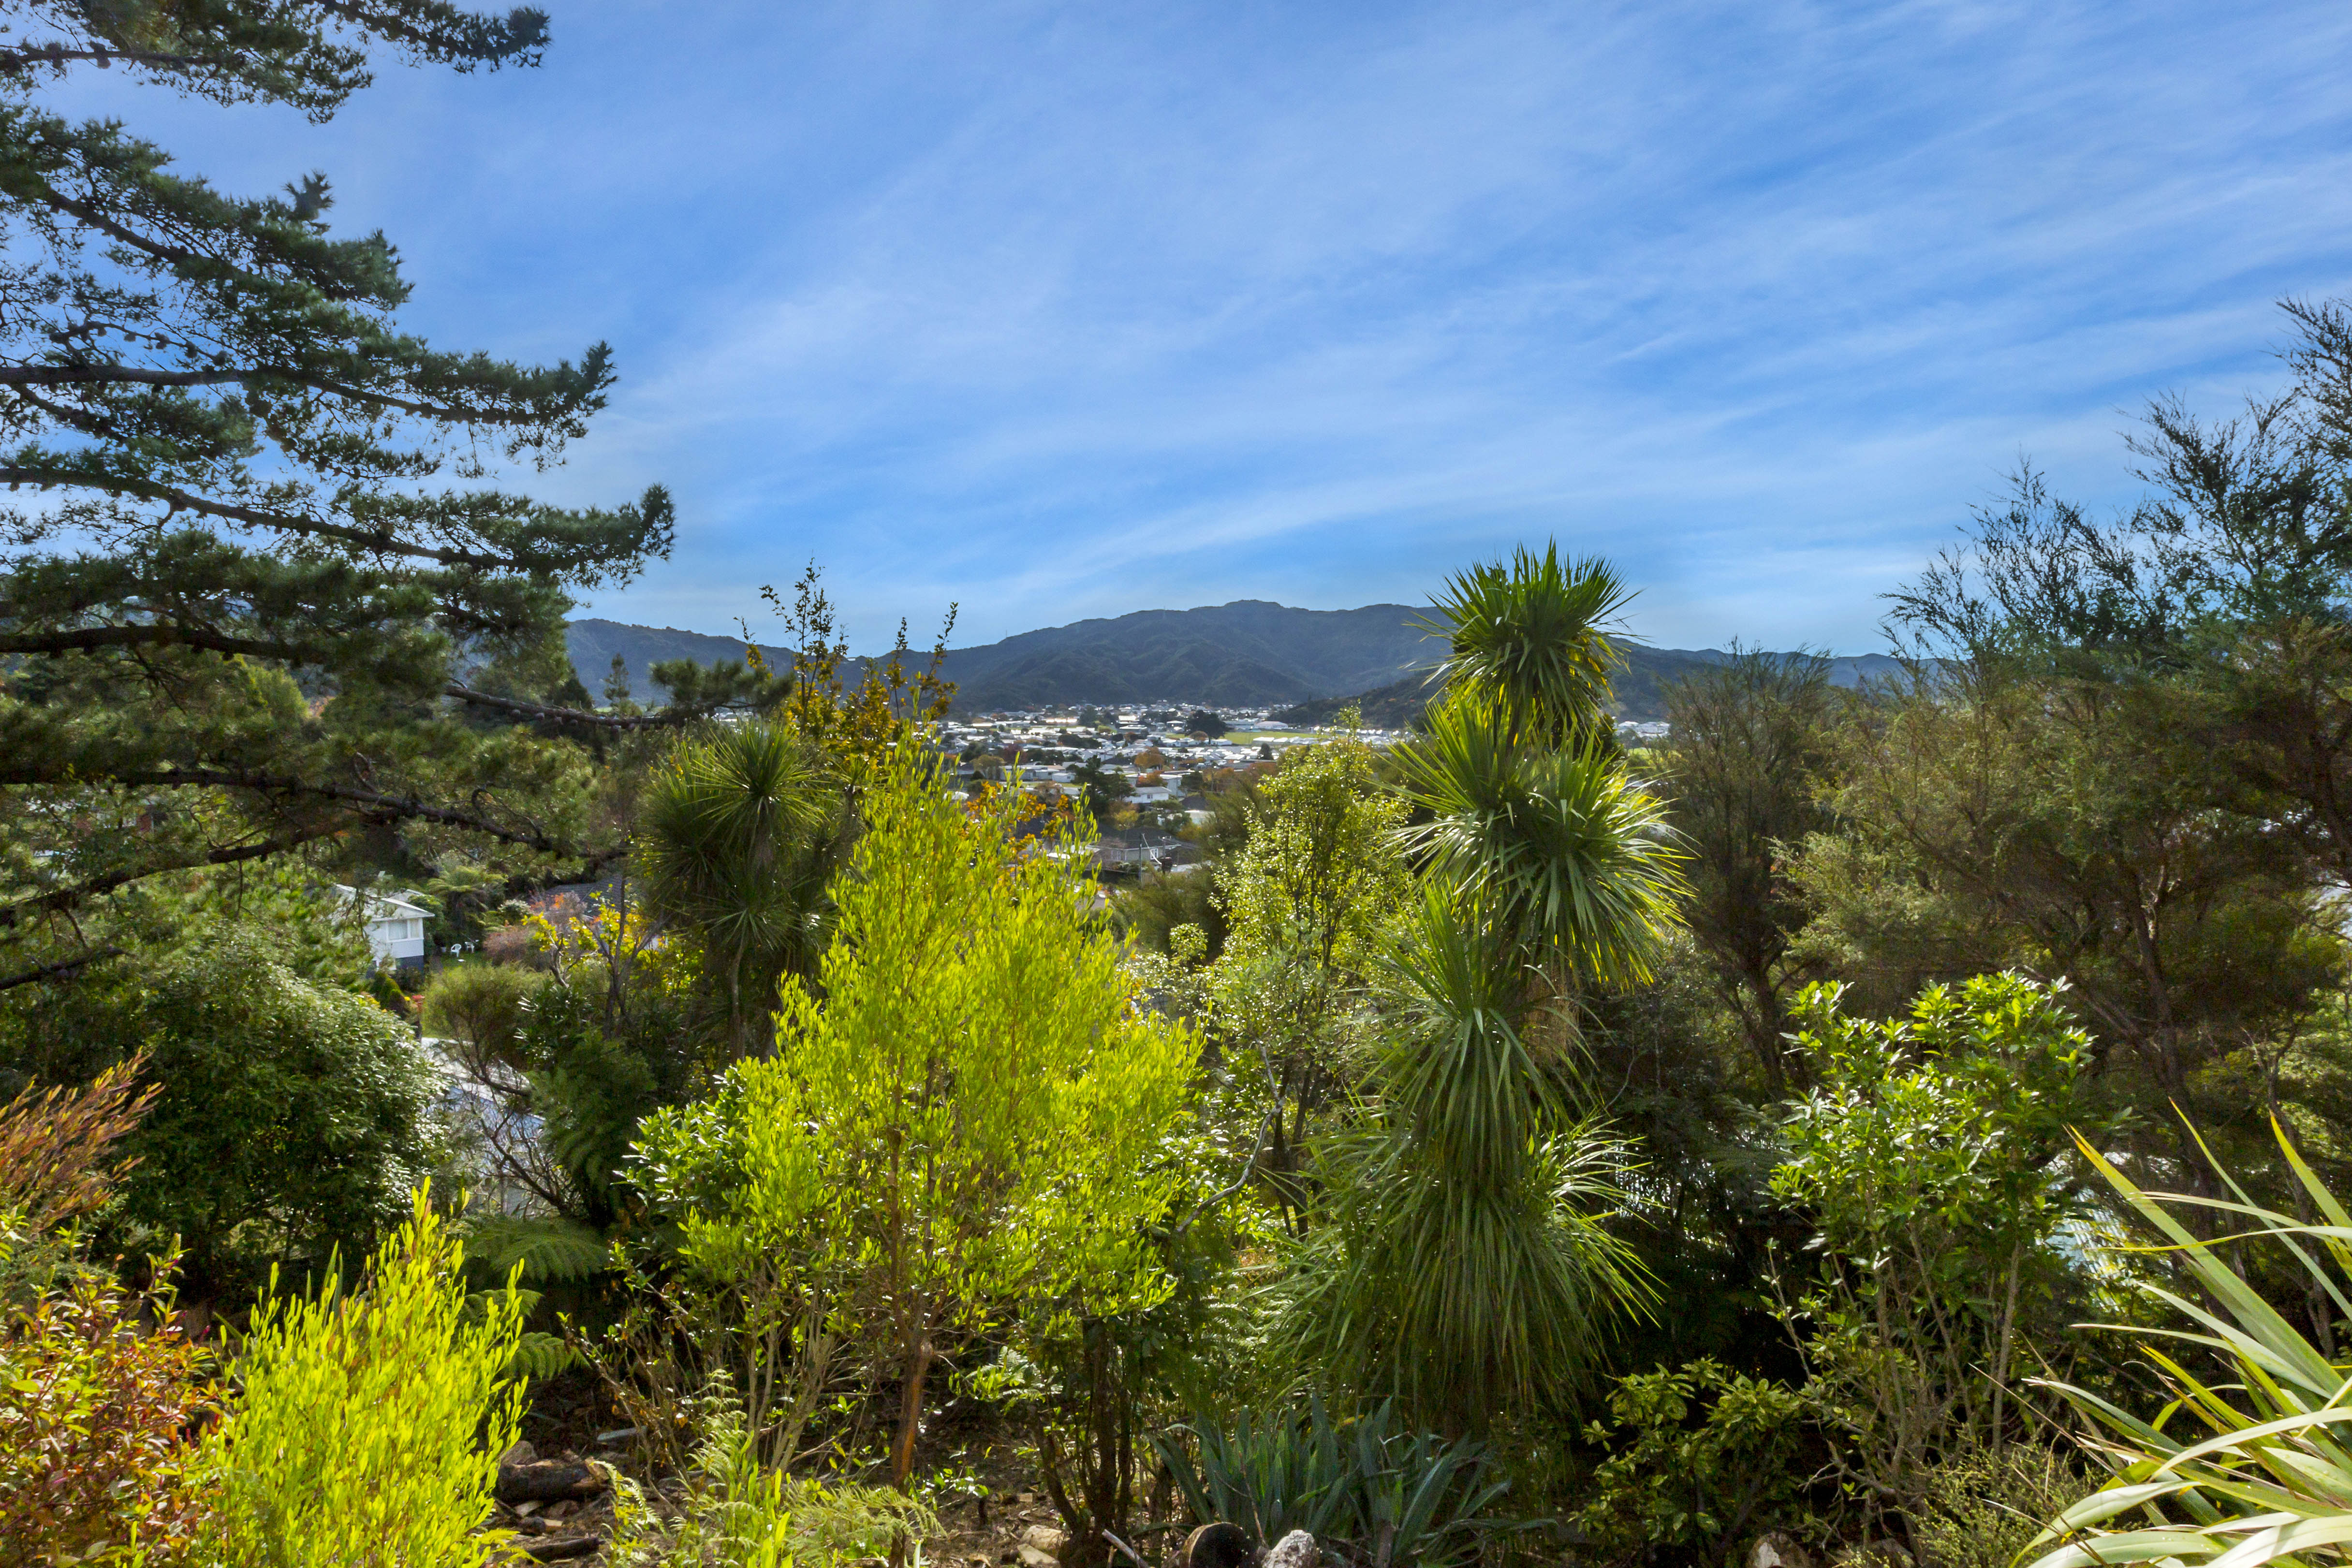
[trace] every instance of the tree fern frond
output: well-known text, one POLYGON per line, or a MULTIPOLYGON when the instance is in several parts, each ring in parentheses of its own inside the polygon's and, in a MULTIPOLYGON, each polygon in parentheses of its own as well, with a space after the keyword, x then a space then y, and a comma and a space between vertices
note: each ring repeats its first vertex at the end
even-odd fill
POLYGON ((606 1269, 609 1249, 602 1236, 591 1228, 564 1218, 496 1215, 469 1222, 464 1239, 467 1260, 479 1263, 501 1279, 520 1263, 524 1280, 533 1283, 575 1283, 591 1278, 606 1269))
POLYGON ((551 1377, 576 1364, 580 1359, 576 1351, 559 1335, 531 1330, 521 1334, 509 1367, 510 1374, 536 1380, 551 1377))

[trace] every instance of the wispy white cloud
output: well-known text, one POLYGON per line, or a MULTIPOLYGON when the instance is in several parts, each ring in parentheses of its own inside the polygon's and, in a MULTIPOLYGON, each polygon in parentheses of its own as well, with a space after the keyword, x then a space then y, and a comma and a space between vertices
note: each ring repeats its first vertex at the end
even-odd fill
POLYGON ((170 135, 235 184, 270 183, 318 163, 337 173, 346 221, 391 230, 419 277, 415 319, 439 338, 540 357, 612 337, 626 377, 610 413, 546 491, 583 499, 671 481, 686 515, 677 556, 600 612, 715 628, 751 605, 751 586, 824 559, 862 638, 956 598, 975 637, 1136 607, 1250 596, 1327 605, 1421 597, 1447 567, 1546 530, 1613 554, 1646 589, 1639 622, 1660 641, 1867 643, 1884 590, 1916 567, 2022 450, 2090 499, 2122 498, 2121 412, 2166 388, 2213 399, 2274 377, 2275 298, 2352 287, 2351 15, 2333 4, 1687 4, 1322 5, 979 3, 606 4, 559 6, 556 47, 541 72, 469 79, 399 72, 326 131, 200 107, 160 111, 170 135))

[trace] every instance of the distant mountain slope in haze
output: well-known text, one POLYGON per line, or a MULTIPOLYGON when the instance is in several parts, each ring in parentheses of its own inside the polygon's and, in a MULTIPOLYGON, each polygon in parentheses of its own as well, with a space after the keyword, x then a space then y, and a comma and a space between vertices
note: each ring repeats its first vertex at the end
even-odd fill
MULTIPOLYGON (((985 646, 949 651, 944 674, 958 685, 954 707, 959 715, 1164 701, 1245 708, 1305 704, 1334 713, 1350 696, 1366 695, 1368 723, 1405 723, 1387 711, 1417 712, 1420 677, 1439 658, 1442 647, 1412 623, 1428 614, 1428 608, 1386 603, 1339 611, 1297 610, 1260 600, 1179 611, 1155 610, 1024 632, 985 646)), ((740 639, 585 618, 567 627, 568 650, 584 685, 599 693, 616 653, 625 661, 634 696, 647 701, 656 695, 646 676, 653 663, 681 658, 706 664, 745 657, 740 639)), ((1663 717, 1665 685, 1684 674, 1728 657, 1716 650, 1683 651, 1633 645, 1617 684, 1618 716, 1638 720, 1663 717)), ((1895 667, 1883 654, 1833 660, 1832 679, 1847 685, 1895 667)), ((765 647, 762 653, 782 668, 789 655, 765 647)))
MULTIPOLYGON (((1633 644, 1623 647, 1627 661, 1612 684, 1612 712, 1623 722, 1662 721, 1666 716, 1666 694, 1672 685, 1703 669, 1727 662, 1730 655, 1720 650, 1673 650, 1633 644)), ((1433 692, 1423 676, 1416 674, 1351 696, 1322 698, 1293 706, 1276 716, 1285 722, 1301 726, 1328 725, 1350 701, 1359 704, 1362 722, 1369 727, 1397 729, 1412 727, 1425 706, 1433 692)), ((1849 688, 1895 674, 1900 666, 1887 655, 1867 654, 1830 659, 1830 683, 1849 688)))
POLYGON ((950 651, 944 673, 959 685, 955 706, 959 714, 1099 703, 1176 700, 1236 706, 1260 706, 1360 691, 1390 682, 1433 660, 1436 646, 1410 623, 1427 611, 1386 603, 1343 611, 1311 611, 1255 600, 1181 611, 1148 611, 1023 633, 983 647, 950 651))
MULTIPOLYGON (((567 652, 583 685, 600 698, 614 656, 619 654, 625 664, 633 697, 640 701, 656 701, 660 695, 647 676, 653 664, 685 659, 705 666, 722 662, 743 662, 747 645, 740 639, 667 628, 652 628, 592 618, 571 621, 566 627, 567 652)), ((789 655, 774 648, 763 648, 761 653, 780 669, 789 664, 789 655)))
MULTIPOLYGON (((961 714, 1093 703, 1119 704, 1168 700, 1258 707, 1359 691, 1391 681, 1431 660, 1435 647, 1407 623, 1426 612, 1402 604, 1314 612, 1253 600, 1182 611, 1148 611, 1017 634, 992 644, 949 651, 943 673, 959 686, 954 707, 961 714)), ((646 673, 658 661, 685 658, 705 664, 745 656, 741 639, 583 618, 567 626, 567 648, 584 685, 599 693, 615 653, 623 657, 638 700, 655 695, 646 673)), ((761 650, 780 665, 788 661, 772 649, 761 650)))

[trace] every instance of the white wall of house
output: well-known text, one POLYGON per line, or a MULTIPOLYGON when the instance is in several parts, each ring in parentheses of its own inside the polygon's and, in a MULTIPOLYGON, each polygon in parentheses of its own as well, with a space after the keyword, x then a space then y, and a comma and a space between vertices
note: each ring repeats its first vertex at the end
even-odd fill
POLYGON ((349 886, 339 884, 337 890, 348 899, 360 898, 367 937, 373 955, 379 963, 422 965, 426 955, 425 924, 429 912, 396 895, 360 894, 349 886))

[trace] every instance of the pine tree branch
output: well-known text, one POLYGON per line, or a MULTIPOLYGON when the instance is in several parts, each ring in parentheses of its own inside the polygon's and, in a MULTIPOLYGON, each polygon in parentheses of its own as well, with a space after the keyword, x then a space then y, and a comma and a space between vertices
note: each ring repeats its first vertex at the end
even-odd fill
MULTIPOLYGON (((93 898, 148 877, 173 872, 219 866, 266 858, 346 831, 352 823, 344 819, 283 830, 264 840, 112 872, 0 907, 0 931, 10 931, 38 916, 63 913, 93 898)), ((559 854, 565 852, 551 840, 534 844, 526 838, 445 809, 393 810, 422 803, 399 801, 394 797, 375 796, 387 809, 360 812, 362 821, 385 823, 409 818, 438 821, 559 854)), ((577 855, 583 870, 578 876, 551 880, 547 886, 593 881, 604 867, 627 854, 630 844, 625 841, 577 855)), ((182 784, 215 783, 248 788, 278 787, 236 782, 248 776, 225 774, 201 777, 190 772, 176 779, 182 784)), ((314 793, 369 799, 365 791, 336 791, 331 787, 304 787, 294 781, 283 781, 285 788, 314 793)), ((173 781, 167 772, 141 776, 122 776, 109 782, 163 784, 173 781)))
POLYGON ((654 715, 619 716, 539 704, 480 692, 453 681, 444 688, 444 695, 464 703, 541 720, 612 730, 630 731, 678 727, 705 716, 699 709, 674 707, 654 715))
POLYGON ((108 946, 68 959, 51 964, 40 965, 11 976, 0 977, 0 991, 39 981, 69 976, 95 963, 126 955, 126 949, 113 946, 108 946))
MULTIPOLYGON (((149 623, 0 636, 0 654, 52 655, 111 647, 183 647, 299 664, 320 663, 317 652, 299 644, 238 637, 169 623, 149 623)), ((612 715, 491 695, 453 681, 444 686, 444 695, 457 701, 540 721, 613 731, 635 731, 678 727, 708 715, 700 706, 676 706, 649 715, 612 715)))
POLYGON ((279 531, 338 538, 384 553, 501 572, 517 569, 516 562, 487 553, 410 543, 391 533, 331 523, 318 518, 215 501, 178 488, 131 476, 0 465, 0 484, 27 484, 39 487, 79 487, 168 504, 175 508, 279 531))
POLYGON ((0 930, 11 930, 31 917, 64 912, 91 898, 150 876, 177 871, 238 863, 283 852, 341 830, 339 825, 282 833, 257 842, 213 850, 201 856, 175 858, 168 862, 112 872, 0 907, 0 930))
POLYGON ((547 42, 547 14, 534 7, 518 7, 502 16, 467 14, 442 0, 422 6, 367 3, 363 0, 315 0, 320 7, 352 26, 385 39, 404 43, 465 68, 472 63, 535 65, 547 42), (419 9, 427 26, 418 26, 419 9))
POLYGON ((44 181, 38 183, 35 193, 41 204, 69 215, 121 244, 178 269, 201 274, 216 270, 229 270, 248 280, 260 281, 258 275, 231 267, 220 258, 180 246, 163 243, 113 219, 103 208, 64 193, 44 181))
POLYGON ((169 623, 87 628, 47 632, 0 635, 0 654, 57 654, 110 647, 150 646, 184 646, 232 654, 268 658, 299 664, 317 662, 313 654, 295 645, 232 636, 169 623))
POLYGON ((82 365, 43 365, 0 367, 0 387, 39 387, 126 384, 173 388, 247 383, 257 381, 279 382, 325 392, 352 401, 397 409, 424 417, 453 423, 536 423, 539 416, 531 411, 482 411, 430 402, 360 387, 313 373, 282 367, 254 366, 200 371, 163 371, 110 363, 82 365))
POLYGON ((163 68, 208 68, 236 64, 230 57, 181 55, 90 47, 72 49, 58 43, 0 48, 0 73, 16 74, 36 66, 84 62, 95 63, 104 67, 116 62, 163 68))
POLYGON ((478 812, 430 804, 414 796, 401 796, 252 770, 211 768, 164 768, 143 771, 120 771, 108 774, 107 784, 118 787, 211 787, 244 789, 272 795, 313 797, 361 807, 363 819, 382 825, 402 821, 425 821, 464 829, 505 842, 554 855, 571 855, 570 846, 534 825, 520 828, 504 825, 478 812))
MULTIPOLYGON (((102 780, 108 787, 123 789, 205 787, 241 789, 271 796, 312 798, 358 807, 361 820, 381 825, 405 821, 423 821, 462 829, 523 848, 569 858, 575 852, 569 844, 533 823, 513 826, 476 810, 436 805, 421 799, 251 769, 215 768, 159 768, 110 770, 102 780)), ((71 777, 54 777, 38 768, 10 768, 0 773, 0 778, 12 784, 73 783, 71 777)), ((327 831, 341 831, 352 824, 341 821, 327 831)))

